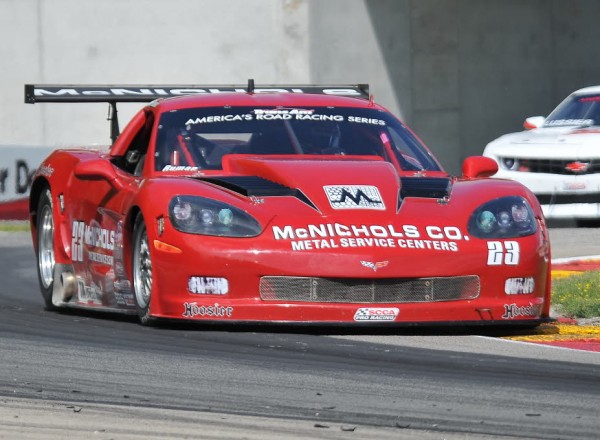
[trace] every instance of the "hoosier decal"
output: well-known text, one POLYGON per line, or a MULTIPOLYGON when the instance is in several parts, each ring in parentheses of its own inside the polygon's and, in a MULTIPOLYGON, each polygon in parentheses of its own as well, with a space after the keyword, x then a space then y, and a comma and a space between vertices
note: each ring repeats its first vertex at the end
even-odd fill
POLYGON ((541 311, 541 305, 535 305, 531 303, 527 306, 519 306, 514 303, 512 304, 505 304, 504 306, 505 312, 502 316, 503 319, 512 319, 520 317, 535 317, 539 315, 541 311))
POLYGON ((190 303, 184 302, 184 311, 182 316, 188 318, 193 318, 197 316, 205 317, 209 317, 222 318, 231 317, 233 312, 233 307, 227 306, 222 306, 217 303, 207 306, 203 305, 199 305, 195 302, 190 303))

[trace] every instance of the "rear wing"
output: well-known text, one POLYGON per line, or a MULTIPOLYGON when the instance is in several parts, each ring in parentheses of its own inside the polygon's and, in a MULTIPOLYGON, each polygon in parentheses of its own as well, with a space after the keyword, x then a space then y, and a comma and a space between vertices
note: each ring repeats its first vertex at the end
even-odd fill
POLYGON ((109 114, 108 119, 111 123, 111 137, 113 144, 120 133, 116 105, 119 102, 150 102, 157 99, 180 96, 223 93, 227 92, 248 93, 273 93, 324 94, 329 95, 348 96, 366 99, 370 99, 368 84, 343 85, 265 85, 255 86, 254 80, 250 79, 247 84, 241 85, 47 85, 25 84, 25 103, 33 104, 38 103, 92 103, 103 102, 109 104, 109 114))
POLYGON ((228 92, 249 93, 268 93, 272 92, 318 94, 351 96, 369 99, 369 84, 343 85, 265 85, 255 86, 253 80, 249 80, 248 84, 240 85, 43 85, 25 84, 25 103, 58 102, 72 103, 79 102, 150 102, 156 99, 187 95, 212 94, 228 92))

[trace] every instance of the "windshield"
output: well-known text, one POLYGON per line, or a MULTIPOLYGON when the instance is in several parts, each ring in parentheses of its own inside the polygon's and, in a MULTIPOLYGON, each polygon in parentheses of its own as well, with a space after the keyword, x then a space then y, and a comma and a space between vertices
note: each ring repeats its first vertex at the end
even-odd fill
POLYGON ((190 169, 221 169, 222 157, 227 154, 277 155, 285 154, 298 155, 302 154, 319 155, 374 155, 396 164, 406 171, 441 170, 439 165, 426 148, 397 119, 383 111, 372 109, 319 107, 313 108, 281 108, 215 107, 177 110, 163 113, 159 122, 155 158, 155 169, 159 171, 190 169))
POLYGON ((578 96, 571 96, 564 100, 548 117, 544 122, 544 126, 548 127, 555 126, 589 126, 600 125, 600 95, 580 95, 578 96))

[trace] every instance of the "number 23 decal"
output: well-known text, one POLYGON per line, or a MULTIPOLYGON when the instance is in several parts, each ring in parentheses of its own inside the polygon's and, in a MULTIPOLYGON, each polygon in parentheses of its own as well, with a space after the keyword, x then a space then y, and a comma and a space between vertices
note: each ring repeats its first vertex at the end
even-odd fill
POLYGON ((507 241, 503 242, 499 241, 487 241, 488 253, 487 265, 519 265, 520 251, 519 243, 515 241, 507 241))

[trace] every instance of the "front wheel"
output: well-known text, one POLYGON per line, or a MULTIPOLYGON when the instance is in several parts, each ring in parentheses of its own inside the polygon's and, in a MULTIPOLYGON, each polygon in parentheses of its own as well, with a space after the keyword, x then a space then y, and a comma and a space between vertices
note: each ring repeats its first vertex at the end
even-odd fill
POLYGON ((151 323, 152 319, 150 315, 150 303, 152 291, 152 264, 147 229, 142 216, 140 212, 137 217, 134 227, 132 253, 132 268, 134 295, 139 317, 142 324, 147 325, 151 323))
POLYGON ((38 203, 36 227, 37 231, 37 258, 38 280, 42 296, 47 310, 55 310, 56 308, 52 302, 52 296, 54 284, 54 271, 55 265, 54 238, 55 234, 53 217, 52 202, 50 190, 46 189, 42 193, 38 203))

